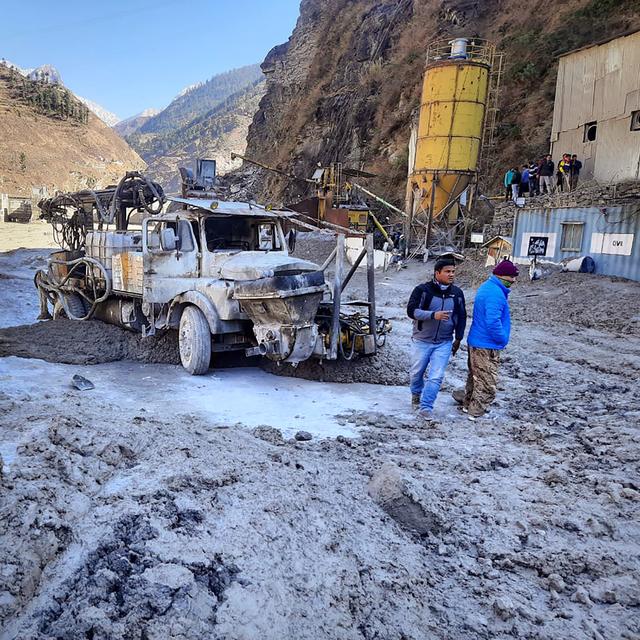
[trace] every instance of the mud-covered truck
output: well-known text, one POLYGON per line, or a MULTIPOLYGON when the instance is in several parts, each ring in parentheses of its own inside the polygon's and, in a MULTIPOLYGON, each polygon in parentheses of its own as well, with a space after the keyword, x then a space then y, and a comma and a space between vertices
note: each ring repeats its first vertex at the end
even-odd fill
MULTIPOLYGON (((285 234, 283 224, 292 215, 247 203, 175 197, 157 211, 146 212, 137 228, 93 229, 89 221, 83 240, 52 255, 48 269, 37 274, 36 284, 40 290, 44 317, 48 314, 48 302, 53 306, 53 315, 78 320, 99 319, 149 336, 176 328, 182 366, 192 374, 202 374, 208 370, 213 352, 243 350, 248 355, 261 355, 274 361, 296 364, 313 356, 321 358, 351 357, 354 353, 371 354, 380 345, 389 326, 384 320, 376 318, 373 299, 365 314, 345 311, 340 295, 356 268, 344 277, 340 251, 336 250, 336 278, 331 286, 325 281, 325 271, 316 264, 290 255, 296 231, 285 234)), ((86 203, 81 209, 87 215, 97 215, 86 203)), ((125 216, 120 226, 128 227, 125 216)), ((355 304, 369 305, 365 300, 355 304)), ((76 194, 75 201, 84 201, 76 194)))

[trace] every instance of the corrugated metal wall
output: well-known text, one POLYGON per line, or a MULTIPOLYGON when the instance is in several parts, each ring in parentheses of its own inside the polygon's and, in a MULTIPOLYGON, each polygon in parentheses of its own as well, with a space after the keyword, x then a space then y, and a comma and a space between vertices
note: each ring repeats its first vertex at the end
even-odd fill
POLYGON ((631 112, 640 109, 640 31, 633 34, 615 39, 602 45, 590 47, 561 57, 559 62, 551 139, 553 158, 557 164, 564 152, 577 154, 583 165, 582 178, 613 182, 640 179, 640 131, 631 131, 631 112), (590 122, 597 122, 597 136, 594 142, 584 142, 584 125, 590 122))
POLYGON ((640 281, 640 204, 609 207, 564 208, 552 209, 522 209, 517 212, 514 224, 514 239, 513 254, 517 262, 526 263, 531 259, 527 257, 529 238, 535 236, 548 238, 547 252, 543 258, 554 262, 589 255, 595 260, 597 274, 614 275, 640 281), (563 229, 567 223, 581 224, 582 231, 579 250, 569 250, 563 246, 563 229))

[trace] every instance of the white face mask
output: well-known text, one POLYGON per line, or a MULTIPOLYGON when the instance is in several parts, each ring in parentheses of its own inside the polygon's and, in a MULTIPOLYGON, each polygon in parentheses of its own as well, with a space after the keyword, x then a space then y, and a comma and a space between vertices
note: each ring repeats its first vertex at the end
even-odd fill
POLYGON ((434 283, 437 284, 442 291, 446 290, 450 285, 440 283, 434 276, 434 283))

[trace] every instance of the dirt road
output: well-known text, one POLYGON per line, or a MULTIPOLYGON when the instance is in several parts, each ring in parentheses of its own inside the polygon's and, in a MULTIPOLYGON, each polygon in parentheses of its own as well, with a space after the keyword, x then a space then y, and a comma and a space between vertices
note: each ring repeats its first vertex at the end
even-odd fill
MULTIPOLYGON (((189 378, 177 365, 139 361, 88 363, 81 349, 103 354, 99 339, 89 340, 61 365, 61 344, 77 335, 61 327, 57 344, 36 343, 33 329, 0 330, 0 446, 3 462, 0 531, 0 611, 3 640, 104 639, 413 639, 537 638, 607 639, 640 637, 640 337, 638 284, 585 275, 557 274, 543 282, 517 284, 512 296, 514 332, 504 358, 498 401, 490 416, 471 424, 456 408, 448 393, 465 379, 465 352, 452 360, 436 409, 439 425, 428 427, 412 418, 405 384, 410 328, 402 307, 413 285, 424 276, 424 265, 378 275, 379 309, 395 321, 385 353, 349 374, 361 384, 336 385, 278 377, 262 372, 233 369, 213 370, 202 379, 189 378), (78 372, 96 382, 94 391, 77 392, 68 382, 78 372), (312 440, 295 440, 297 430, 309 431, 312 440)), ((13 274, 25 278, 36 253, 0 254, 0 287, 27 302, 33 295, 13 274)), ((18 302, 0 315, 4 327, 11 312, 25 321, 30 312, 18 302)), ((461 267, 461 284, 481 281, 477 266, 461 267)), ((326 367, 321 374, 326 380, 345 379, 346 372, 326 367)))

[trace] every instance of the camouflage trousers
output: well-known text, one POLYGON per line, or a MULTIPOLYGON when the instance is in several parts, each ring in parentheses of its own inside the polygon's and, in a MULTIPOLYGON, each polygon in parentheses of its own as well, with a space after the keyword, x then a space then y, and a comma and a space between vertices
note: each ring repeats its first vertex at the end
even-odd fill
POLYGON ((468 374, 465 391, 465 396, 463 405, 471 415, 479 416, 485 413, 490 404, 494 401, 496 394, 498 370, 500 357, 500 350, 485 349, 468 347, 468 374))

